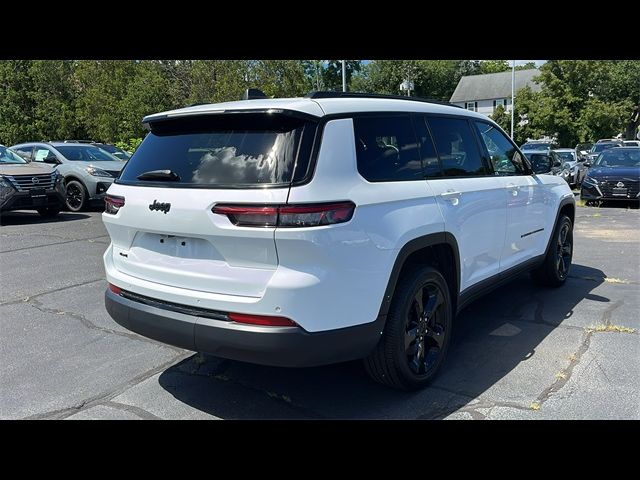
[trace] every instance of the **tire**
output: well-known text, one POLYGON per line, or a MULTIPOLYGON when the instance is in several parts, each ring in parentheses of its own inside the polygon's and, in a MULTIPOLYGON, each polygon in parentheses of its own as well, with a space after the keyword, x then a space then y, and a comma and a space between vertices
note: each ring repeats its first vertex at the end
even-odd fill
POLYGON ((87 190, 81 182, 76 180, 71 180, 66 185, 66 196, 65 203, 68 210, 72 212, 80 212, 85 208, 88 196, 87 190))
POLYGON ((364 359, 365 369, 373 380, 396 389, 415 390, 426 386, 437 374, 446 356, 452 332, 452 304, 447 282, 439 271, 431 267, 423 266, 411 270, 404 275, 398 284, 391 303, 382 337, 370 355, 364 359), (418 316, 418 312, 425 314, 428 309, 432 311, 431 315, 418 316), (422 299, 422 309, 417 300, 422 299))
POLYGON ((552 287, 558 287, 564 284, 568 276, 571 264, 573 249, 573 226, 570 218, 565 215, 561 215, 554 230, 552 239, 546 256, 542 265, 532 272, 532 276, 535 282, 541 285, 552 287))
POLYGON ((47 207, 45 208, 41 208, 37 209, 38 212, 42 217, 47 218, 52 218, 57 216, 60 212, 60 208, 56 207, 47 207))

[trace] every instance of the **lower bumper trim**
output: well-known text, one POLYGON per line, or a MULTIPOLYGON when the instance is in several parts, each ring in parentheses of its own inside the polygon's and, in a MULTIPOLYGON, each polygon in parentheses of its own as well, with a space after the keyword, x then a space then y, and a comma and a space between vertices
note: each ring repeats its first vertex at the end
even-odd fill
POLYGON ((115 321, 124 327, 146 337, 185 349, 207 353, 223 358, 265 365, 285 367, 309 367, 354 360, 367 356, 380 339, 387 316, 381 316, 371 323, 334 330, 310 333, 299 327, 278 327, 241 324, 229 321, 190 315, 131 300, 107 290, 105 294, 106 309, 115 321))

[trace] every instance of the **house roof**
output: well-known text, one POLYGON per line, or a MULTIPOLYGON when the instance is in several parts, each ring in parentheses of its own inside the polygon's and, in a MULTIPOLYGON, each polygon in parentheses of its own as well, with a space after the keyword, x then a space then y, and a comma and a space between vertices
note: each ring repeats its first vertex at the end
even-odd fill
MULTIPOLYGON (((449 102, 463 102, 490 99, 507 98, 511 98, 511 79, 512 73, 510 70, 505 72, 477 75, 465 76, 461 78, 449 102)), ((534 91, 541 91, 541 85, 533 82, 533 78, 540 74, 539 69, 515 70, 515 88, 516 92, 520 89, 528 85, 534 91)))

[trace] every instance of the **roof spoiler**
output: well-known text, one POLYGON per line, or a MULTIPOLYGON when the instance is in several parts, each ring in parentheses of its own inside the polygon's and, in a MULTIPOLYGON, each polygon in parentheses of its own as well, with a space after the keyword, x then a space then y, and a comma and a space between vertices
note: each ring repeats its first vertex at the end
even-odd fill
POLYGON ((244 100, 259 99, 268 98, 266 94, 260 90, 252 88, 248 88, 245 92, 242 99, 244 100))

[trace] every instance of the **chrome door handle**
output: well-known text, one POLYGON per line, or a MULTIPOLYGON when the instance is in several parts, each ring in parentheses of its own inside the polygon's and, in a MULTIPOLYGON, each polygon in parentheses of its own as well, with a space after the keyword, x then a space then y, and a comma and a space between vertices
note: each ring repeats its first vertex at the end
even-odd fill
POLYGON ((518 196, 519 186, 515 184, 507 184, 506 189, 507 187, 507 190, 511 191, 511 192, 513 196, 518 196))
POLYGON ((440 194, 440 195, 443 199, 448 201, 452 203, 453 205, 457 205, 461 196, 461 192, 452 190, 447 190, 447 191, 440 194))

